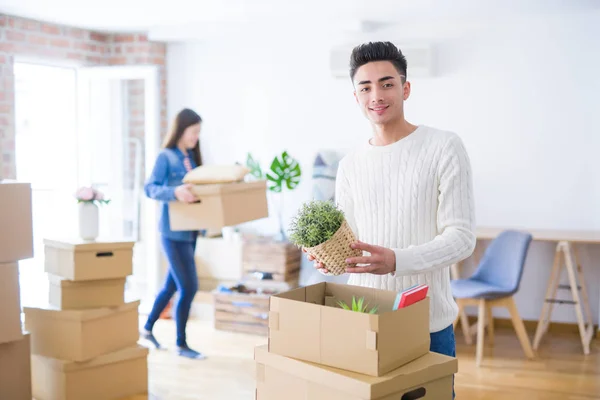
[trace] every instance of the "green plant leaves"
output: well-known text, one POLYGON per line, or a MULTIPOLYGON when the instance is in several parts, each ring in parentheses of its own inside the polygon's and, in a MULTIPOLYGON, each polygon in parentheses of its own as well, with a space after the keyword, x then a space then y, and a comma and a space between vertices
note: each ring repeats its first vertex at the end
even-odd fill
POLYGON ((250 174, 254 176, 255 178, 259 179, 263 179, 263 173, 259 163, 254 159, 250 153, 248 153, 247 156, 246 165, 250 170, 250 174))
POLYGON ((346 310, 350 310, 350 307, 344 302, 340 300, 336 303, 342 308, 346 310))
POLYGON ((263 173, 259 163, 250 153, 247 154, 246 165, 250 170, 250 174, 257 179, 267 179, 269 182, 269 190, 278 193, 282 192, 284 185, 289 190, 295 189, 300 183, 302 172, 300 165, 297 160, 290 156, 286 150, 279 156, 274 158, 271 163, 269 172, 263 173))
POLYGON ((351 306, 340 300, 337 303, 341 308, 347 310, 356 312, 372 314, 377 314, 378 306, 373 307, 368 312, 368 304, 365 304, 365 300, 363 296, 358 299, 353 295, 351 306))
POLYGON ((275 157, 271 163, 270 170, 266 175, 267 179, 270 183, 269 189, 274 192, 278 193, 283 190, 284 183, 289 190, 293 190, 299 185, 301 176, 301 168, 299 163, 285 151, 279 157, 275 157))
POLYGON ((291 221, 289 229, 289 237, 291 242, 296 245, 302 247, 314 247, 330 239, 337 231, 341 226, 345 217, 343 211, 337 208, 333 202, 313 200, 309 202, 304 203, 296 215, 291 221))

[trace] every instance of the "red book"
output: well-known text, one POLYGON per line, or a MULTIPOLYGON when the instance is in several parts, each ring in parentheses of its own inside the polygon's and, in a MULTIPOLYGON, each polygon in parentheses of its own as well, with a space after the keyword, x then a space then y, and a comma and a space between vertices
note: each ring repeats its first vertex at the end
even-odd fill
POLYGON ((398 294, 394 306, 394 310, 397 309, 407 307, 418 302, 422 300, 427 296, 428 290, 428 285, 424 284, 414 286, 398 294))

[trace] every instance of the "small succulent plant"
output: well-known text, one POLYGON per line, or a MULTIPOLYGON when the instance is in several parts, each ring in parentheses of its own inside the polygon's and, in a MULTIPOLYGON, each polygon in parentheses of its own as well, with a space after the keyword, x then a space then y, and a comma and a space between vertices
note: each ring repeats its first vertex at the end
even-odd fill
POLYGON ((365 304, 365 300, 363 296, 357 299, 354 295, 352 298, 352 302, 350 306, 341 300, 336 303, 343 309, 363 313, 376 314, 378 307, 376 306, 372 308, 368 311, 368 304, 365 304))
POLYGON ((311 248, 327 241, 336 233, 341 226, 344 220, 344 214, 341 210, 337 208, 333 202, 329 201, 314 200, 303 204, 297 214, 292 221, 289 229, 291 242, 300 247, 311 248))

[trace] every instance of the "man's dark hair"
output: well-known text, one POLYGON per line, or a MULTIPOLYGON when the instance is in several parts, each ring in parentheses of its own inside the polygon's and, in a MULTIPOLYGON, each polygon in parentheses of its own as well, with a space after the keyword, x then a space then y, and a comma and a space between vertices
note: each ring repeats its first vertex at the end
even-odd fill
POLYGON ((405 57, 400 50, 392 42, 370 42, 359 45, 353 49, 350 59, 350 76, 353 80, 358 68, 370 62, 379 61, 390 61, 394 66, 400 75, 404 76, 403 82, 405 81, 407 74, 407 62, 405 57))

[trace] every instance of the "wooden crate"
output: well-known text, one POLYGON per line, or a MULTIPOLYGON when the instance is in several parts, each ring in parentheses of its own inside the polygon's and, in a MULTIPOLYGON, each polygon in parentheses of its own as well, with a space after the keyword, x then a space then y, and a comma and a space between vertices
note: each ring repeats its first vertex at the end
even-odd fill
POLYGON ((268 335, 268 324, 269 302, 270 295, 262 294, 254 294, 218 292, 213 292, 214 316, 214 325, 215 329, 263 335, 268 335))
POLYGON ((288 271, 281 273, 247 272, 243 277, 244 280, 254 280, 269 279, 261 276, 265 274, 270 274, 272 280, 278 282, 298 283, 300 275, 300 269, 292 271, 288 271))
POLYGON ((259 239, 245 240, 243 248, 242 265, 245 274, 257 272, 261 273, 269 273, 273 274, 273 279, 281 281, 287 281, 296 278, 299 274, 301 263, 301 250, 297 247, 290 243, 274 241, 266 238, 257 238, 259 239))

